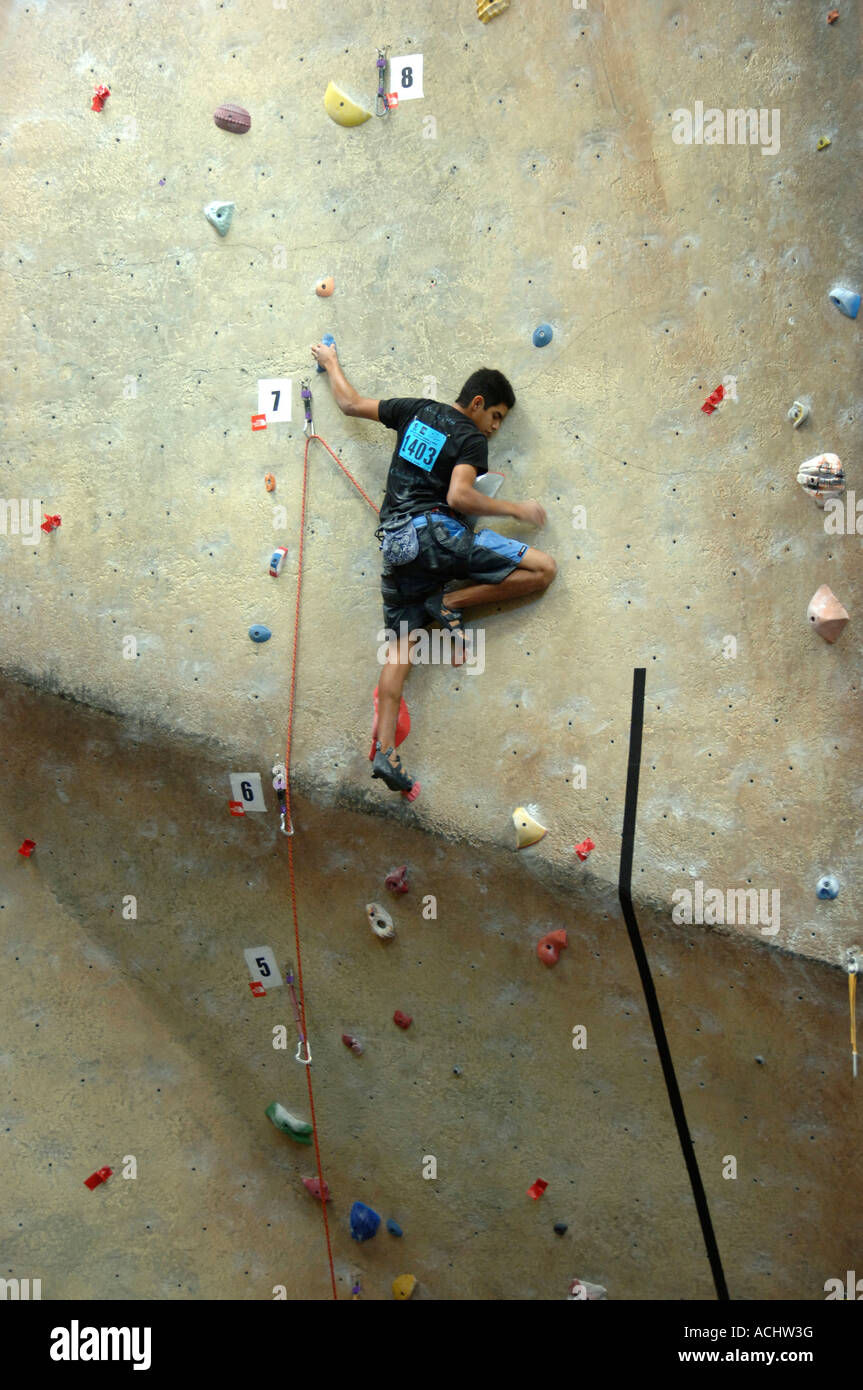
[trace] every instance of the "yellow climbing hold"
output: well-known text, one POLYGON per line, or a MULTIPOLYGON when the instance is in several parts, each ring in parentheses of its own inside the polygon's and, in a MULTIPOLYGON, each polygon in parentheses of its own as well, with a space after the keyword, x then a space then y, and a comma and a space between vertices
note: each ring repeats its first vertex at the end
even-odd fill
POLYGON ((352 127, 360 125, 371 118, 371 113, 353 101, 339 88, 331 81, 325 92, 324 102, 327 113, 334 122, 345 127, 352 127))
POLYGON ((817 145, 817 149, 820 150, 829 147, 832 143, 829 137, 821 136, 818 140, 817 145))
POLYGON ((392 1286, 394 1298, 398 1300, 405 1300, 411 1297, 417 1285, 417 1279, 412 1275, 408 1274, 404 1274, 397 1277, 394 1281, 392 1286))
POLYGON ((509 0, 477 0, 477 13, 479 18, 483 23, 487 23, 494 17, 498 15, 507 9, 509 5, 509 0))
POLYGON ((517 849, 527 847, 539 842, 547 833, 546 828, 539 824, 522 806, 514 811, 512 816, 517 835, 517 849))

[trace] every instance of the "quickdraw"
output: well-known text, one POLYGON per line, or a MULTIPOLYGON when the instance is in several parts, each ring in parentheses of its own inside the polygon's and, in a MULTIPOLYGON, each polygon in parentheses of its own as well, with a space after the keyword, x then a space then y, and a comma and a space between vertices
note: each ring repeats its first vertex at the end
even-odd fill
POLYGON ((304 435, 310 438, 314 435, 314 428, 312 418, 312 398, 309 382, 303 382, 301 385, 301 397, 304 403, 305 419, 303 430, 304 435))
POLYGON ((286 796, 287 780, 286 764, 277 762, 272 768, 273 776, 273 787, 276 791, 280 809, 280 828, 282 833, 288 836, 292 836, 294 832, 292 822, 290 828, 286 828, 287 810, 286 796))
POLYGON ((379 49, 376 64, 378 75, 378 89, 376 98, 375 111, 376 116, 385 116, 390 108, 385 91, 385 75, 387 63, 387 48, 379 49))
POLYGON ((312 1060, 309 1043, 303 1034, 299 1006, 294 987, 294 977, 292 963, 287 968, 285 979, 288 986, 299 1039, 297 1052, 294 1058, 304 1065, 310 1065, 312 1060), (305 1048, 306 1056, 302 1054, 305 1048))

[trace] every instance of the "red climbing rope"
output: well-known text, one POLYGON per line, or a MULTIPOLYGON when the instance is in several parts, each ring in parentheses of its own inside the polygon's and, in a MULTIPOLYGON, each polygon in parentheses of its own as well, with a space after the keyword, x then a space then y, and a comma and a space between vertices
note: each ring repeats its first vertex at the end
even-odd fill
MULTIPOLYGON (((304 456, 298 560, 298 572, 292 658, 285 766, 285 782, 286 823, 292 831, 293 825, 291 813, 291 762, 301 590, 302 578, 309 447, 313 438, 323 444, 334 460, 376 513, 380 511, 321 437, 315 434, 306 437, 304 456)), ((327 1204, 324 1198, 326 1188, 322 1169, 310 1065, 305 1067, 314 1144, 333 1298, 338 1300, 327 1212, 327 1204)), ((308 1041, 309 1034, 306 1019, 293 852, 294 837, 292 832, 288 839, 288 858, 300 1008, 303 1036, 308 1041)))

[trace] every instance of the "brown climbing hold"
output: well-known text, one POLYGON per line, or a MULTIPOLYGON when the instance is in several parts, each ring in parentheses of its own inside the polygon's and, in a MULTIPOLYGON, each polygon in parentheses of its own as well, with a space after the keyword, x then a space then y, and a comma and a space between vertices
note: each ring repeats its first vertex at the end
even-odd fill
POLYGON ((817 632, 829 643, 835 642, 849 620, 849 614, 827 585, 822 585, 813 596, 808 607, 807 616, 817 632))
POLYGON ((546 934, 537 945, 537 956, 547 965, 555 965, 559 959, 560 950, 566 947, 568 943, 565 930, 559 929, 546 934))
POLYGON ((397 1026, 403 1029, 406 1029, 410 1027, 412 1022, 412 1017, 405 1014, 400 1010, 396 1010, 394 1014, 393 1019, 397 1026))
POLYGON ((240 106, 233 103, 222 103, 214 113, 214 123, 221 129, 234 133, 246 133, 250 128, 251 120, 249 112, 240 106))
POLYGON ((517 839, 517 850, 527 847, 539 842, 547 833, 546 828, 541 825, 528 813, 524 807, 519 807, 511 814, 516 829, 517 839))
POLYGON ((334 277, 330 276, 326 276, 317 283, 315 292, 318 297, 330 297, 334 291, 334 277))

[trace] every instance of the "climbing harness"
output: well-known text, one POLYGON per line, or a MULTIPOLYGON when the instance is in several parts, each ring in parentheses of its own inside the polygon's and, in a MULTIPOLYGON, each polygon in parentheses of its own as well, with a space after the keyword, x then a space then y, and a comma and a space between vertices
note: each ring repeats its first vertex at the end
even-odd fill
POLYGON ((849 984, 850 1027, 852 1058, 852 1075, 856 1079, 858 1072, 858 1058, 856 1038, 856 1025, 855 1008, 857 975, 859 971, 859 963, 858 958, 859 948, 853 947, 848 949, 846 953, 849 984))
POLYGON ((309 1042, 304 1035, 299 1006, 294 986, 293 964, 289 963, 285 978, 288 986, 299 1037, 298 1047, 295 1059, 308 1067, 312 1060, 309 1042), (306 1056, 302 1055, 305 1048, 306 1056))
POLYGON ((390 108, 385 92, 385 73, 387 62, 387 48, 379 49, 376 64, 378 75, 378 89, 376 99, 375 112, 376 116, 385 116, 390 108))

